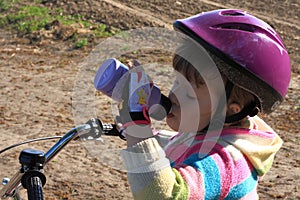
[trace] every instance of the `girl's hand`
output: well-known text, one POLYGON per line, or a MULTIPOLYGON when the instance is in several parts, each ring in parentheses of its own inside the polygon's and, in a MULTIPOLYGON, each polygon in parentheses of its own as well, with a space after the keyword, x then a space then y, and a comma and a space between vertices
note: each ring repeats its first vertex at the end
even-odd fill
POLYGON ((132 65, 128 64, 130 68, 127 81, 124 87, 122 94, 122 98, 119 105, 119 112, 123 130, 126 131, 126 135, 127 145, 131 146, 145 139, 154 136, 150 127, 151 122, 150 120, 148 111, 149 107, 149 99, 152 91, 153 83, 150 78, 145 72, 138 62, 133 62, 132 65))
POLYGON ((119 106, 119 111, 122 124, 126 127, 135 124, 140 125, 138 124, 148 125, 150 124, 150 120, 148 112, 149 106, 149 99, 152 91, 153 83, 150 78, 145 72, 142 66, 136 61, 130 65, 131 68, 128 73, 128 77, 123 89, 122 96, 119 106))

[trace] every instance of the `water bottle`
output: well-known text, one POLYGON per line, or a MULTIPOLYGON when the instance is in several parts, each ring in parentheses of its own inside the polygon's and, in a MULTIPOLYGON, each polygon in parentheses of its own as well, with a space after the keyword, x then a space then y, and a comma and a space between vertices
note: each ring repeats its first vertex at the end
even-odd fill
MULTIPOLYGON (((125 65, 115 58, 111 58, 104 61, 100 66, 95 76, 94 80, 94 84, 95 88, 116 101, 119 102, 121 98, 122 92, 122 87, 125 83, 127 79, 125 74, 129 71, 129 67, 125 65)), ((171 107, 171 103, 169 99, 165 95, 161 94, 160 89, 155 85, 154 85, 149 98, 149 115, 155 119, 160 120, 164 119, 166 115, 170 112, 171 107)))

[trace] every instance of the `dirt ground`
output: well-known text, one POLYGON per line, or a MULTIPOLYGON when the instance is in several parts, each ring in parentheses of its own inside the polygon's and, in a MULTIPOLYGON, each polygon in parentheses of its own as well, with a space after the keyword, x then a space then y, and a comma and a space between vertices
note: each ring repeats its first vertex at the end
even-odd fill
MULTIPOLYGON (((287 98, 277 111, 264 118, 283 139, 285 143, 277 155, 272 170, 260 181, 259 192, 261 199, 300 199, 300 138, 299 134, 300 126, 300 59, 299 55, 300 37, 300 3, 296 0, 285 1, 259 0, 249 1, 223 0, 181 1, 161 0, 151 1, 135 0, 131 1, 119 0, 88 0, 82 1, 50 0, 40 4, 52 8, 61 7, 66 13, 73 14, 79 13, 107 25, 108 29, 128 30, 141 27, 150 26, 172 28, 172 23, 175 19, 182 18, 204 11, 221 8, 237 8, 247 10, 271 24, 281 36, 290 54, 292 66, 292 78, 287 98)), ((90 45, 82 49, 74 49, 69 41, 63 38, 45 37, 42 32, 33 35, 19 36, 7 30, 0 30, 0 70, 1 74, 0 85, 0 134, 1 138, 0 149, 17 142, 38 137, 57 135, 61 135, 75 126, 73 100, 74 90, 80 69, 80 63, 86 59, 89 54, 102 40, 96 40, 90 45)), ((103 160, 92 155, 83 142, 73 141, 52 160, 45 168, 47 183, 44 189, 46 199, 131 199, 131 195, 125 172, 106 165, 103 160)), ((19 151, 28 147, 35 148, 45 151, 56 141, 48 141, 22 146, 6 152, 0 155, 0 178, 10 177, 19 169, 18 158, 19 151)), ((102 119, 107 122, 112 122, 112 116, 108 99, 103 97, 99 106, 102 119)), ((145 62, 152 60, 168 59, 154 52, 150 53, 145 52, 142 56, 135 54, 128 57, 138 58, 145 62)), ((116 146, 122 146, 124 142, 115 138, 107 139, 116 146)))

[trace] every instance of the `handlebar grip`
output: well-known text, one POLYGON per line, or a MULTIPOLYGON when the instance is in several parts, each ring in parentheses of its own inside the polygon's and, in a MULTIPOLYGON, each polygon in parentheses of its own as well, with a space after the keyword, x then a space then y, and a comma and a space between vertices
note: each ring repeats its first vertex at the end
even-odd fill
POLYGON ((98 138, 102 136, 103 135, 115 136, 119 136, 121 139, 125 139, 125 138, 122 133, 122 131, 119 131, 116 124, 107 123, 103 123, 100 119, 94 118, 92 118, 85 123, 89 125, 90 125, 91 129, 89 132, 83 135, 80 136, 83 138, 87 138, 91 136, 93 138, 98 138))
POLYGON ((42 182, 40 178, 41 177, 35 176, 27 179, 27 188, 28 200, 43 200, 43 193, 42 186, 43 188, 42 182))
POLYGON ((32 170, 34 171, 30 171, 26 172, 25 173, 22 177, 21 181, 22 185, 25 189, 27 189, 28 200, 43 200, 43 191, 42 189, 46 182, 46 178, 44 174, 40 171, 32 170))
POLYGON ((101 124, 103 125, 103 133, 106 135, 113 136, 117 136, 124 140, 126 140, 126 138, 123 134, 123 130, 121 130, 119 131, 116 124, 105 123, 101 124))

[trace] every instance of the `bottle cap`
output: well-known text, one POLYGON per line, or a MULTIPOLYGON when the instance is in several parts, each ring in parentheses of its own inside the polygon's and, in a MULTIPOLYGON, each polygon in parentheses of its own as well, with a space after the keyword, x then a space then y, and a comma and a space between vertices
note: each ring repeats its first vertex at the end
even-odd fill
POLYGON ((96 89, 102 92, 110 97, 112 96, 112 93, 115 86, 118 81, 129 69, 126 65, 122 64, 121 62, 114 58, 110 58, 103 62, 100 66, 98 70, 94 79, 94 85, 96 89))

